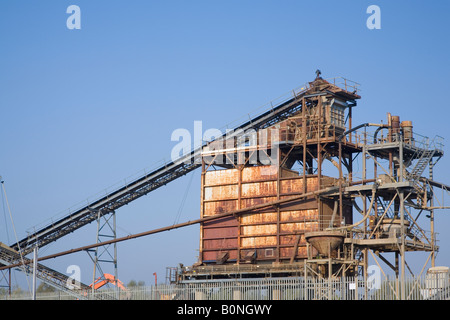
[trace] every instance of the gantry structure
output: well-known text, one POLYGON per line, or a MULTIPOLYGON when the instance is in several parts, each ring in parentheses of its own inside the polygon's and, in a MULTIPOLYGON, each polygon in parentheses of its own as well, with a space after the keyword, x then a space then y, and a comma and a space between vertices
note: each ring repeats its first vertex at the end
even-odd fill
MULTIPOLYGON (((36 248, 41 248, 90 223, 112 215, 123 206, 201 167, 201 190, 200 219, 191 223, 200 223, 199 260, 192 266, 183 270, 177 279, 186 280, 223 278, 228 277, 296 276, 334 277, 367 273, 369 256, 393 269, 399 279, 404 279, 407 268, 406 252, 421 251, 428 252, 433 267, 437 248, 434 227, 434 210, 440 207, 435 205, 433 188, 448 189, 447 185, 434 181, 433 168, 443 154, 442 138, 429 139, 414 132, 412 124, 388 113, 386 123, 365 123, 353 126, 352 115, 359 99, 359 84, 343 78, 323 79, 319 70, 314 80, 291 92, 285 97, 270 105, 269 109, 173 161, 169 162, 95 201, 32 233, 16 243, 0 246, 0 262, 6 267, 14 265, 27 273, 31 273, 28 255, 36 248), (355 170, 356 158, 362 167, 355 170), (429 223, 428 231, 423 224, 425 218, 429 223)), ((74 291, 67 288, 67 276, 38 263, 37 274, 39 279, 63 291, 74 291)), ((81 288, 88 290, 88 286, 80 284, 81 288)))

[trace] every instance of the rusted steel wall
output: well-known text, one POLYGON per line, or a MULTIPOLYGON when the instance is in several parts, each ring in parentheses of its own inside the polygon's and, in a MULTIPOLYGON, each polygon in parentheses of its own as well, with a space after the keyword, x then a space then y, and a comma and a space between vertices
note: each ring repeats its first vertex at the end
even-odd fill
MULTIPOLYGON (((231 217, 208 221, 201 226, 201 234, 200 253, 201 261, 205 263, 215 263, 218 258, 227 251, 229 255, 228 262, 235 263, 238 259, 243 263, 247 257, 256 255, 256 261, 279 261, 292 258, 296 249, 295 260, 307 257, 304 232, 318 230, 323 217, 319 217, 320 207, 316 198, 308 198, 282 205, 277 209, 272 207, 253 213, 243 214, 238 217, 231 217)), ((209 171, 204 172, 202 176, 202 209, 201 216, 204 217, 250 207, 261 204, 300 195, 304 192, 304 178, 294 171, 281 169, 279 179, 277 170, 271 170, 265 166, 256 166, 240 169, 232 169, 209 171)), ((317 175, 306 175, 306 192, 318 191, 319 183, 317 175)), ((326 204, 321 207, 327 216, 332 214, 333 208, 326 204)))

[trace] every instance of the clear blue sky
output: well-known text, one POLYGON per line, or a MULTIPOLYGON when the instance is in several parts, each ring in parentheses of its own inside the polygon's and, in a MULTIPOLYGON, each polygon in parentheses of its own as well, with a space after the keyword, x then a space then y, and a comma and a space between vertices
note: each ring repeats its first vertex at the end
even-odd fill
MULTIPOLYGON (((449 124, 450 25, 448 21, 450 2, 446 1, 194 1, 82 1, 46 1, 2 0, 0 4, 0 171, 5 183, 19 240, 29 230, 127 177, 163 159, 169 159, 172 147, 171 134, 177 128, 193 129, 194 120, 202 120, 205 128, 219 128, 288 91, 314 78, 316 68, 322 69, 324 78, 342 76, 361 83, 362 97, 354 111, 354 123, 385 121, 387 111, 412 121, 416 132, 429 136, 440 135, 449 140, 449 124), (81 30, 70 30, 66 27, 67 7, 73 3, 81 7, 81 30), (381 9, 381 30, 370 30, 366 27, 367 7, 376 3, 381 9)), ((189 265, 196 261, 198 245, 198 227, 190 227, 158 235, 118 244, 119 278, 126 283, 133 279, 153 283, 153 271, 162 282, 166 266, 174 266, 179 262, 189 265)), ((117 211, 118 233, 122 236, 172 224, 177 216, 185 191, 189 192, 179 221, 199 218, 200 173, 196 170, 189 190, 190 174, 117 211)), ((95 242, 95 225, 92 224, 42 249, 40 254, 44 255, 95 242)), ((48 261, 44 264, 63 272, 73 263, 82 266, 82 282, 91 283, 93 266, 85 252, 48 261)), ((437 265, 450 265, 449 211, 437 212, 440 247, 437 265)), ((435 170, 435 180, 450 183, 449 157, 444 155, 435 170)), ((11 222, 0 229, 0 241, 10 244, 15 242, 11 222)))

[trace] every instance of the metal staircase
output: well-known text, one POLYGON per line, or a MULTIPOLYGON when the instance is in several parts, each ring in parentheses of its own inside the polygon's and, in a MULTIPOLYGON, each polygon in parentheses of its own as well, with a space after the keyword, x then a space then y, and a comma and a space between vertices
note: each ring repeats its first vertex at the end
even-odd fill
POLYGON ((410 172, 407 172, 406 177, 409 181, 413 181, 414 183, 418 183, 417 182, 428 165, 434 156, 436 152, 436 149, 429 150, 425 149, 421 150, 420 151, 418 160, 410 172))
MULTIPOLYGON (((405 213, 404 218, 406 223, 410 223, 406 234, 410 238, 415 241, 423 243, 428 242, 429 244, 429 240, 424 230, 417 225, 411 218, 408 214, 405 213)), ((383 219, 387 221, 392 220, 398 218, 398 211, 397 213, 393 210, 391 205, 388 209, 383 219)), ((381 197, 376 197, 376 203, 377 207, 382 209, 384 213, 387 207, 381 197)))
POLYGON ((413 182, 416 187, 418 182, 426 168, 432 161, 434 157, 440 158, 442 155, 442 147, 443 149, 442 137, 436 136, 430 142, 428 137, 423 137, 423 140, 416 144, 415 150, 413 154, 405 164, 405 167, 412 167, 409 171, 405 170, 404 177, 408 180, 413 182), (413 165, 414 160, 415 164, 413 165))

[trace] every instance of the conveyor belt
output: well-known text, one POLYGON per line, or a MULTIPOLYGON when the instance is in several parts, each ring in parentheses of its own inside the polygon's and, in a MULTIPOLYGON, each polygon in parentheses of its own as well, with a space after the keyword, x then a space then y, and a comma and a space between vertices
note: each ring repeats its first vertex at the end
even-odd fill
MULTIPOLYGON (((99 214, 102 216, 108 214, 166 184, 196 169, 201 166, 201 152, 204 146, 194 150, 189 154, 179 159, 175 162, 171 162, 164 165, 150 173, 143 176, 94 202, 31 234, 9 247, 17 251, 21 249, 24 255, 32 252, 35 246, 42 247, 96 220, 99 214)), ((306 88, 297 93, 294 91, 290 98, 260 115, 236 127, 232 132, 241 132, 250 129, 256 130, 266 128, 276 123, 301 110, 302 98, 309 92, 306 88)), ((223 136, 217 139, 225 138, 225 133, 223 136)), ((227 137, 231 137, 228 133, 227 137)))

